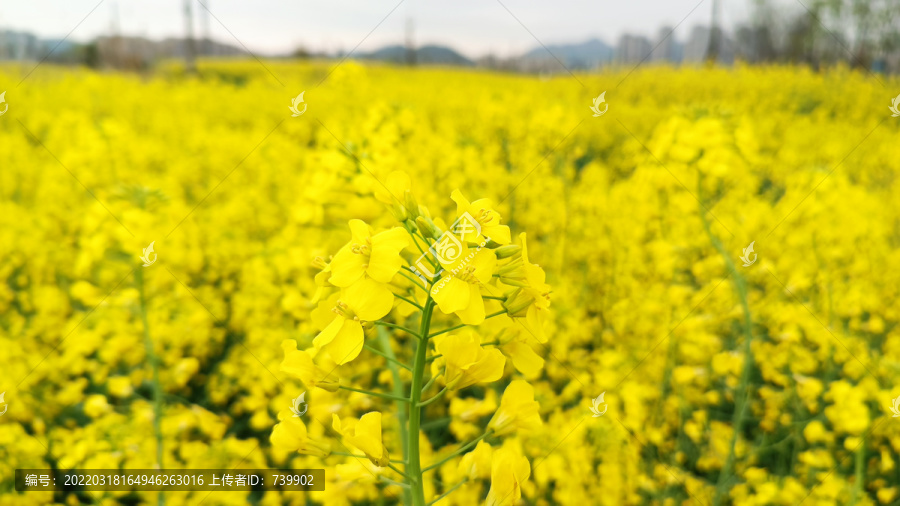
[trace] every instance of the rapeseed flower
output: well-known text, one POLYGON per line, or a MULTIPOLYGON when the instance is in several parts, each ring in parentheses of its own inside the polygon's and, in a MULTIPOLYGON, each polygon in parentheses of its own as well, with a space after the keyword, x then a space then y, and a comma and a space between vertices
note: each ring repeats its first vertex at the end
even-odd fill
POLYGON ((450 390, 458 390, 478 383, 498 381, 503 374, 506 359, 498 349, 486 349, 481 346, 480 339, 471 331, 465 331, 460 333, 434 337, 435 351, 443 356, 436 362, 438 368, 443 364, 444 370, 442 381, 450 390))
POLYGON ((510 434, 521 430, 526 431, 533 430, 541 426, 542 422, 539 415, 539 405, 534 399, 534 388, 525 381, 515 380, 508 385, 502 396, 499 408, 489 422, 488 427, 496 435, 510 434))
POLYGON ((515 368, 527 378, 532 379, 538 376, 543 368, 545 362, 543 358, 535 352, 534 348, 528 343, 528 337, 516 327, 504 333, 498 339, 498 346, 502 353, 509 358, 515 368))
POLYGON ((431 294, 443 313, 448 314, 455 313, 465 323, 471 325, 477 325, 483 322, 486 316, 485 305, 481 287, 491 281, 496 263, 496 258, 492 251, 487 249, 473 250, 464 244, 459 255, 453 262, 443 264, 444 269, 442 277, 434 283, 431 294))
POLYGON ((331 453, 331 446, 329 442, 325 441, 317 441, 309 437, 306 426, 302 420, 298 417, 294 417, 290 411, 285 410, 279 413, 278 417, 279 421, 273 428, 271 433, 270 440, 273 445, 282 449, 293 451, 303 454, 311 455, 324 458, 331 453))
POLYGON ((459 465, 459 469, 462 474, 466 475, 471 479, 483 479, 490 478, 492 470, 492 462, 493 450, 491 446, 483 441, 479 441, 474 450, 464 455, 461 460, 459 465))
POLYGON ((337 364, 344 364, 356 358, 362 349, 364 342, 364 334, 363 325, 381 318, 389 313, 393 304, 393 295, 389 288, 373 279, 362 279, 341 291, 340 299, 336 300, 333 310, 336 316, 330 322, 313 340, 316 350, 324 350, 337 364))
POLYGON ((474 229, 465 231, 460 235, 460 239, 465 242, 479 244, 489 237, 493 243, 503 245, 508 244, 511 239, 510 231, 508 226, 500 224, 501 220, 500 214, 494 210, 490 199, 480 199, 470 203, 457 188, 451 194, 451 198, 457 205, 457 216, 463 216, 463 213, 467 213, 477 221, 480 228, 480 233, 474 229))
POLYGON ((374 280, 381 283, 389 283, 400 269, 403 262, 400 252, 408 245, 409 239, 405 230, 397 227, 375 234, 371 227, 361 220, 353 219, 349 223, 352 234, 351 242, 340 250, 329 265, 331 269, 330 283, 340 287, 348 287, 365 278, 374 280))
MULTIPOLYGON (((694 498, 720 506, 887 504, 897 500, 898 419, 890 411, 900 378, 900 319, 897 264, 897 120, 886 115, 882 86, 865 73, 840 67, 818 72, 789 67, 643 68, 624 79, 615 111, 621 123, 585 120, 570 100, 581 86, 575 81, 446 69, 400 69, 347 62, 340 64, 317 91, 321 121, 341 142, 303 117, 283 123, 222 185, 215 184, 275 123, 266 108, 283 109, 283 97, 256 62, 199 62, 201 79, 184 80, 163 65, 156 80, 41 65, 23 84, 28 114, 14 104, 0 122, 18 119, 25 128, 0 126, 0 241, 0 327, 2 414, 0 477, 55 461, 60 468, 231 468, 241 459, 246 467, 330 468, 326 494, 305 494, 311 504, 428 504, 483 504, 489 492, 483 463, 499 442, 545 460, 519 488, 535 504, 682 504, 694 498), (462 213, 470 213, 483 232, 462 231, 454 238, 494 266, 478 271, 466 302, 449 289, 451 264, 441 290, 407 270, 462 213), (499 350, 510 362, 498 380, 442 391, 447 365, 434 347, 438 337, 460 334, 475 321, 483 350, 499 350), (344 454, 313 414, 338 413, 347 427, 374 410, 383 414, 382 443, 397 460, 385 468, 344 454), (547 423, 496 435, 504 386, 525 377, 547 423), (363 315, 347 291, 363 281, 391 307, 363 315), (308 415, 288 421, 279 415, 301 391, 315 389, 308 415), (591 418, 586 406, 603 390, 614 400, 605 417, 591 418), (547 105, 523 115, 513 104, 522 93, 540 94, 547 105), (142 106, 145 96, 163 96, 184 114, 142 106), (137 257, 154 239, 159 262, 145 268, 137 257), (753 240, 759 259, 746 268, 738 257, 753 240), (659 81, 677 101, 652 100, 659 81), (91 194, 63 172, 48 151, 70 168, 91 194), (232 106, 227 118, 215 113, 226 100, 232 106), (60 96, 84 97, 56 108, 60 96)), ((0 504, 90 502, 83 491, 17 493, 6 486, 0 504)), ((328 73, 317 63, 280 62, 270 70, 302 83, 328 73)), ((165 492, 166 504, 197 504, 207 492, 165 492)), ((605 89, 626 75, 579 75, 588 88, 605 89)), ((263 505, 291 502, 292 494, 272 490, 258 498, 263 505)), ((9 67, 0 69, 0 81, 21 81, 9 67)), ((136 501, 156 502, 156 493, 135 492, 136 501)))
POLYGON ((284 353, 284 359, 281 364, 280 369, 284 372, 289 374, 299 379, 310 388, 319 388, 329 391, 334 392, 338 390, 340 382, 338 379, 328 379, 329 375, 315 364, 313 360, 313 355, 304 350, 298 350, 296 347, 296 342, 292 340, 286 340, 282 342, 282 349, 284 353))
POLYGON ((352 420, 346 420, 342 423, 337 414, 332 415, 334 430, 343 435, 344 440, 364 453, 375 466, 386 467, 390 463, 388 451, 382 440, 382 416, 380 412, 371 412, 363 415, 358 421, 352 420))
POLYGON ((503 447, 493 452, 491 467, 491 487, 486 500, 487 506, 511 506, 517 504, 521 498, 523 485, 530 475, 531 469, 527 458, 507 447, 503 447))

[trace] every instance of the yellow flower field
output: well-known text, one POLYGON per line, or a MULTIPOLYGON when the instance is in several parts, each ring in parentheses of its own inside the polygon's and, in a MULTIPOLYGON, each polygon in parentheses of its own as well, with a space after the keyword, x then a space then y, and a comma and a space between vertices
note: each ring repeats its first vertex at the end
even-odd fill
POLYGON ((0 126, 0 412, 0 504, 339 505, 851 505, 900 504, 900 122, 889 110, 900 81, 839 68, 818 74, 799 67, 671 68, 649 66, 603 73, 543 77, 433 68, 401 68, 345 62, 204 62, 194 77, 169 64, 146 76, 57 67, 0 67, 0 89, 8 105, 0 126), (325 469, 325 491, 16 491, 15 469, 325 469), (454 257, 418 258, 449 238, 454 257), (607 111, 595 117, 590 105, 604 90, 607 111), (288 108, 301 91, 307 110, 297 117, 288 108), (466 215, 475 228, 453 228, 466 215))

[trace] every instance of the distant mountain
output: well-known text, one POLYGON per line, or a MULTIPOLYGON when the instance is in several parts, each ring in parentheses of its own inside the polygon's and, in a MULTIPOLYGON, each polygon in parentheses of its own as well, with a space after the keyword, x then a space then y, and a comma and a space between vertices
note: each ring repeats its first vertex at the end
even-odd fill
POLYGON ((542 46, 531 50, 519 58, 526 65, 530 63, 534 64, 545 63, 549 60, 555 61, 554 56, 558 59, 569 69, 591 69, 610 62, 614 58, 615 49, 597 38, 578 44, 549 45, 546 49, 542 46), (552 55, 548 53, 548 49, 552 55))
MULTIPOLYGON (((475 63, 452 49, 447 47, 434 45, 425 45, 414 50, 413 54, 416 64, 456 65, 465 66, 471 66, 475 63)), ((408 56, 406 47, 401 45, 390 45, 382 48, 370 53, 360 55, 361 58, 398 63, 406 63, 408 56)))

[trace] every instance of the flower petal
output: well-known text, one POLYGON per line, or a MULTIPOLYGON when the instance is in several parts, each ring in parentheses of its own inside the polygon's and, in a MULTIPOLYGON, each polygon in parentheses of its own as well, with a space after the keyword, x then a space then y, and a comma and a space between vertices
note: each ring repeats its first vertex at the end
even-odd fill
POLYGON ((328 281, 335 286, 343 287, 347 287, 361 279, 366 271, 365 265, 367 261, 365 255, 354 253, 348 246, 344 246, 336 255, 331 263, 331 276, 328 281))
POLYGON ((468 325, 478 325, 484 322, 486 315, 484 301, 481 294, 479 286, 475 284, 465 283, 468 287, 469 291, 469 303, 467 307, 456 311, 462 322, 468 325))
POLYGON ((515 368, 527 378, 532 379, 539 375, 544 364, 544 359, 537 354, 531 346, 524 342, 517 341, 513 341, 502 346, 502 350, 511 360, 515 368))
POLYGON ((355 446, 368 455, 379 459, 383 454, 382 431, 382 413, 375 411, 363 415, 356 426, 355 431, 355 437, 351 440, 355 446))
POLYGON ((463 380, 455 387, 459 389, 478 383, 491 382, 499 380, 503 374, 506 361, 506 357, 497 349, 492 349, 488 350, 484 350, 484 353, 478 361, 467 369, 463 380))
POLYGON ((503 245, 511 243, 511 233, 509 227, 505 225, 486 225, 482 227, 482 235, 488 237, 494 242, 503 245))
POLYGON ((359 318, 365 321, 375 321, 387 315, 392 308, 394 299, 393 294, 387 286, 372 279, 363 279, 344 290, 341 298, 359 318))
POLYGON ((468 200, 462 194, 459 189, 454 189, 451 193, 451 198, 457 205, 457 216, 461 215, 464 212, 468 211, 470 205, 468 200))
POLYGON ((471 295, 470 293, 469 284, 453 276, 448 274, 435 284, 431 291, 432 296, 444 314, 450 314, 465 309, 469 304, 471 295))
POLYGON ((372 237, 372 250, 366 271, 371 278, 382 283, 389 283, 396 273, 400 270, 403 260, 399 253, 409 244, 409 234, 399 226, 390 230, 379 233, 372 237))
POLYGON ((351 243, 356 243, 361 245, 366 243, 366 240, 372 236, 372 228, 362 220, 356 219, 351 219, 348 223, 351 233, 352 238, 351 243))
POLYGON ((320 350, 325 346, 332 342, 337 335, 346 320, 345 318, 339 316, 334 318, 330 324, 325 327, 313 340, 313 344, 316 350, 320 350))
POLYGON ((472 261, 475 268, 474 276, 483 284, 487 284, 491 281, 497 262, 496 254, 492 251, 487 249, 482 249, 477 253, 472 261))
POLYGON ((345 319, 341 318, 343 323, 338 331, 330 342, 321 345, 322 350, 326 352, 338 365, 342 365, 356 358, 361 351, 364 343, 364 333, 361 325, 358 321, 345 319))

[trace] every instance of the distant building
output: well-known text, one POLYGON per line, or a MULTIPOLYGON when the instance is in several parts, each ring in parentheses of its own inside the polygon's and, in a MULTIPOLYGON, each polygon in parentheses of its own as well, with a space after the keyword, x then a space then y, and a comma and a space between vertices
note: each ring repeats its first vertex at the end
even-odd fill
MULTIPOLYGON (((102 66, 136 69, 143 68, 161 58, 183 58, 186 52, 186 39, 169 38, 161 41, 155 41, 141 37, 115 36, 98 37, 92 44, 80 45, 66 40, 52 39, 41 39, 30 33, 0 29, 0 61, 7 60, 41 60, 47 57, 50 62, 72 63, 85 56, 84 48, 88 46, 96 46, 96 63, 102 66)), ((223 44, 207 39, 194 41, 198 56, 237 56, 246 55, 246 51, 234 46, 223 44)))
MULTIPOLYGON (((684 47, 683 61, 686 63, 698 63, 707 60, 710 43, 711 30, 705 26, 695 26, 692 31, 684 47)), ((716 28, 720 38, 720 45, 719 54, 715 56, 717 63, 724 64, 731 64, 734 60, 734 42, 726 33, 719 28, 716 28)))
POLYGON ((683 45, 678 42, 675 38, 673 27, 664 27, 659 30, 657 38, 654 43, 655 48, 652 53, 650 60, 658 62, 669 62, 677 64, 681 62, 683 54, 683 45))
POLYGON ((38 38, 32 34, 7 30, 0 30, 0 60, 23 60, 38 59, 42 57, 41 50, 43 47, 38 38))
POLYGON ((616 48, 616 61, 622 63, 637 63, 642 61, 649 56, 652 47, 649 41, 646 37, 628 34, 625 34, 620 37, 619 42, 616 48))
MULTIPOLYGON (((98 59, 102 65, 118 68, 141 69, 162 58, 182 58, 186 55, 187 47, 187 39, 168 38, 161 41, 155 41, 140 37, 131 37, 113 36, 111 37, 100 37, 96 40, 98 59)), ((246 52, 236 47, 205 39, 194 41, 198 56, 234 56, 245 55, 246 52)))
POLYGON ((701 62, 705 60, 707 51, 709 44, 709 36, 710 32, 708 28, 704 26, 695 26, 692 31, 685 44, 683 58, 684 62, 689 63, 701 62))

